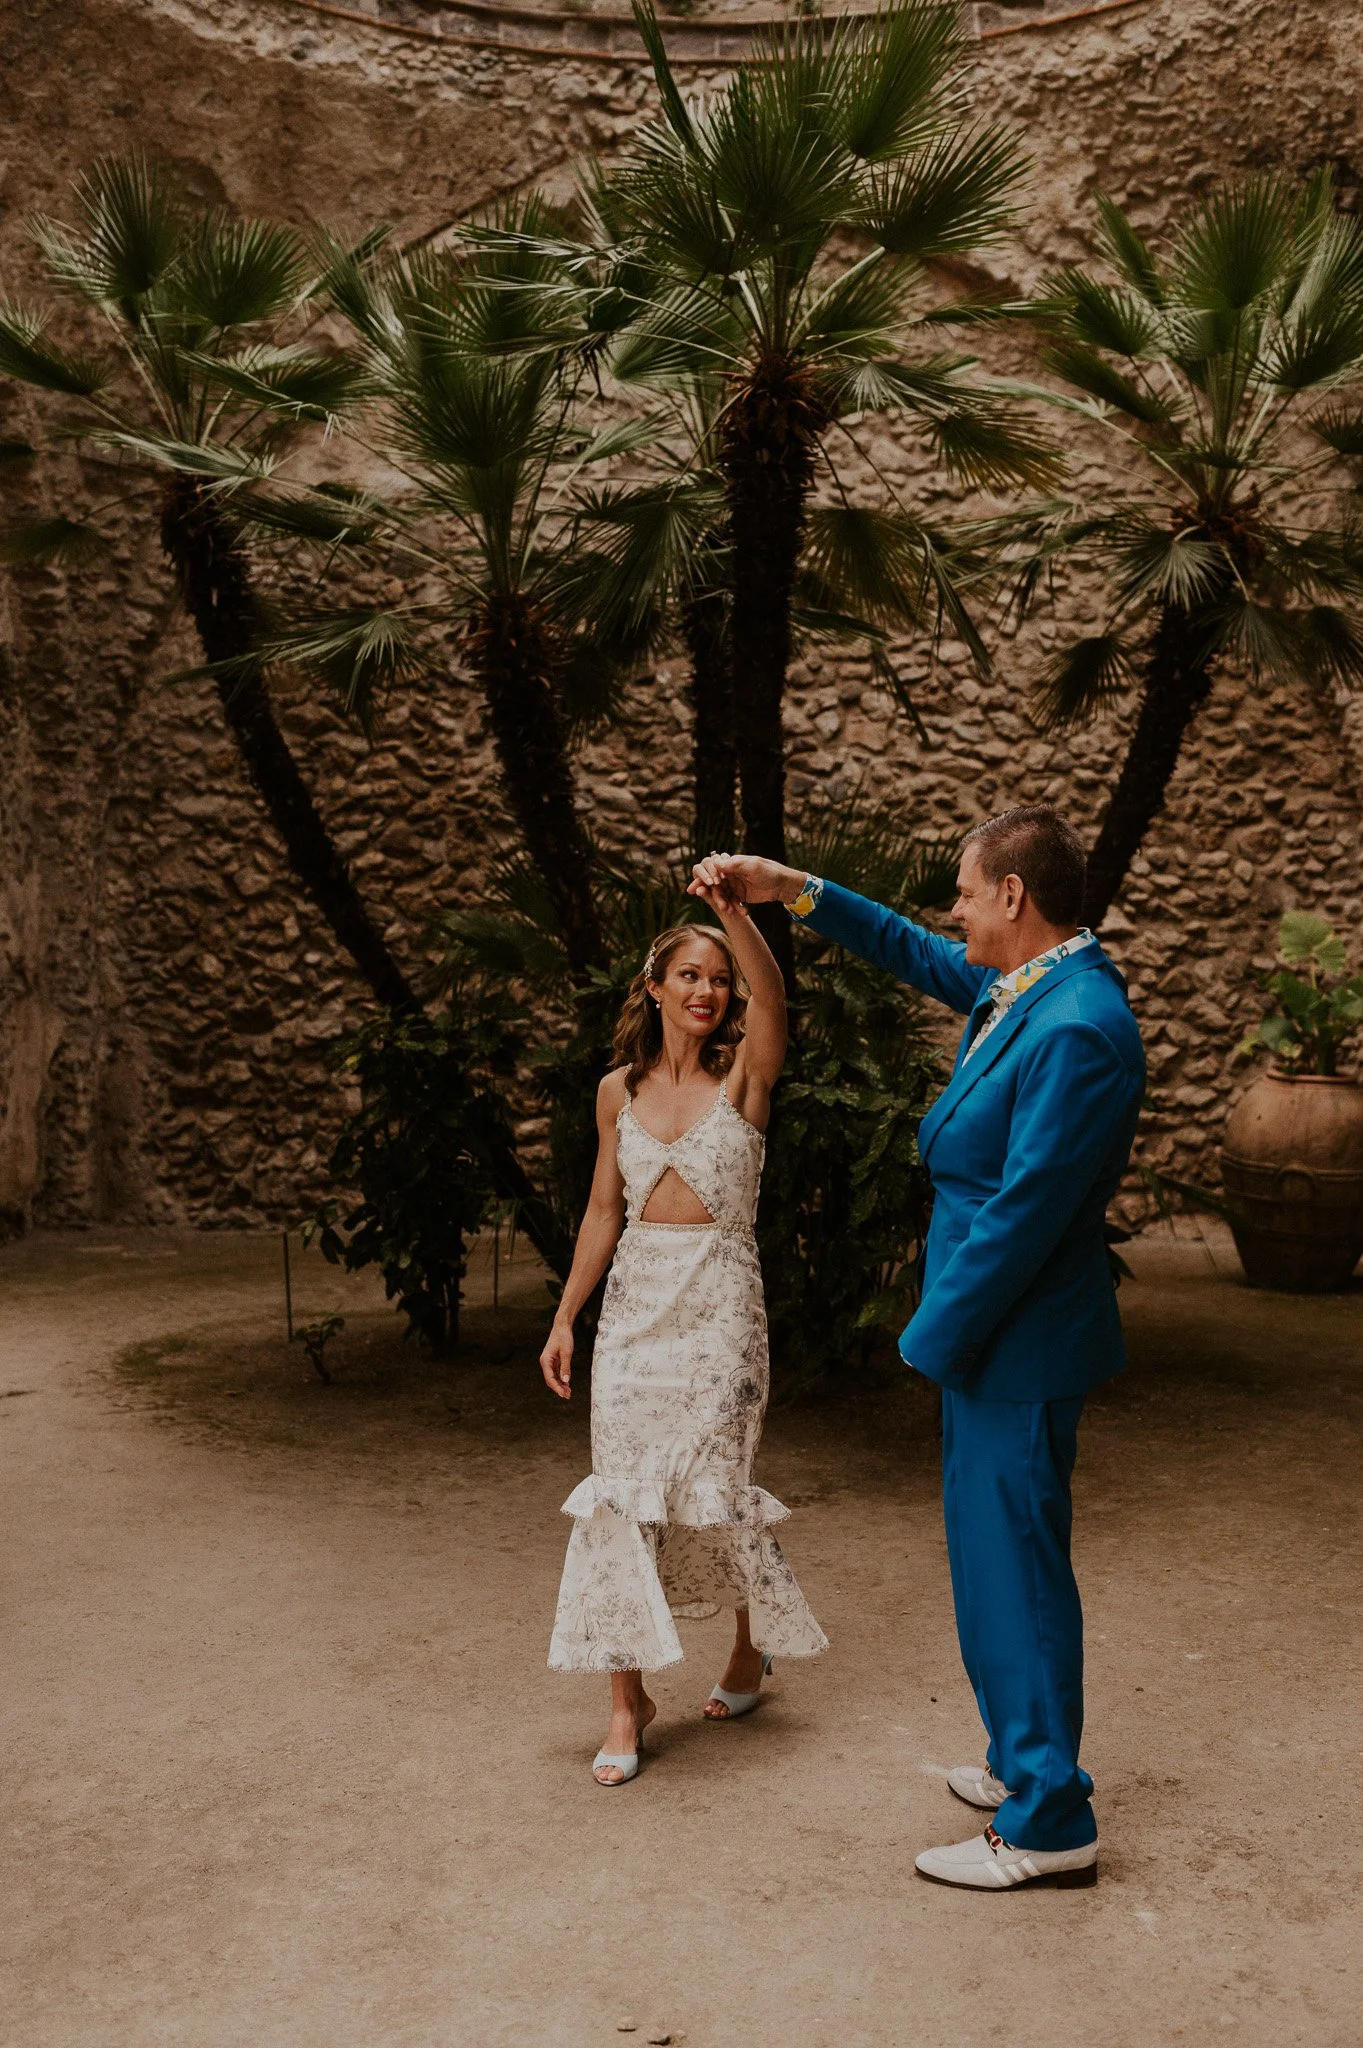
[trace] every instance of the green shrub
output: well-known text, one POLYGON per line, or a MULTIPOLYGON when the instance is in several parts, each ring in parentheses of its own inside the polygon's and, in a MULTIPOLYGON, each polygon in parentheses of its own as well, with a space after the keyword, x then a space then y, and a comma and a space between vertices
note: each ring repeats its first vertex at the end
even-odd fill
POLYGON ((438 1015, 381 1012, 334 1049, 334 1064, 359 1084, 360 1106, 347 1118, 328 1165, 332 1181, 353 1195, 325 1203, 304 1228, 330 1261, 350 1271, 379 1266, 388 1296, 438 1355, 457 1342, 467 1243, 498 1206, 499 1169, 514 1152, 515 1141, 499 1078, 506 1070, 511 1050, 511 1013, 483 990, 472 1003, 456 988, 448 1010, 438 1015))

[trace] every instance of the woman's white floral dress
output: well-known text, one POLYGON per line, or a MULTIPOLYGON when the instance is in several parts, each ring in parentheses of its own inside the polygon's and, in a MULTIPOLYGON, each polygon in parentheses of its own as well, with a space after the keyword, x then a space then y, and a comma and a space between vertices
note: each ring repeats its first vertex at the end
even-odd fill
POLYGON ((561 1670, 654 1670, 683 1658, 673 1615, 712 1603, 748 1609, 753 1643, 776 1656, 813 1655, 828 1647, 770 1528, 789 1512, 751 1479, 768 1392, 767 1328, 753 1225, 766 1142, 720 1091, 710 1110, 672 1145, 651 1136, 626 1105, 617 1120, 618 1157, 626 1192, 626 1224, 609 1275, 594 1353, 591 1419, 593 1470, 563 1505, 573 1521, 548 1662, 561 1670), (715 1221, 700 1227, 645 1223, 641 1217, 655 1186, 670 1166, 694 1192, 715 1221))

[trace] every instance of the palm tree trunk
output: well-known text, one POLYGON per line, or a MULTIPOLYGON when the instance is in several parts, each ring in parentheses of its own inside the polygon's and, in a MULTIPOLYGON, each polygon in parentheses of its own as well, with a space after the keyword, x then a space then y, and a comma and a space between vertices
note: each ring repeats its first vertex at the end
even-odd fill
MULTIPOLYGON (((217 680, 227 724, 251 779, 283 841, 291 868, 380 1002, 395 1011, 418 1011, 422 1006, 363 905, 343 859, 332 842, 276 720, 260 674, 248 669, 217 680)), ((252 650, 256 610, 246 562, 221 524, 210 500, 195 480, 173 483, 163 502, 161 538, 208 660, 238 662, 252 650)), ((509 1121, 500 1105, 491 1163, 500 1196, 516 1205, 519 1224, 551 1269, 565 1277, 573 1251, 550 1205, 517 1158, 509 1121)))
POLYGON ((1148 658, 1137 719, 1117 783, 1088 862, 1084 910, 1085 922, 1097 929, 1113 903, 1149 827, 1163 807, 1167 787, 1177 765, 1187 729, 1211 690, 1206 634, 1185 610, 1170 606, 1162 612, 1148 658))
MULTIPOLYGON (((245 665, 215 679, 225 718, 249 777, 282 840, 291 869, 380 1003, 400 1011, 420 1008, 418 998, 364 906, 344 860, 330 836, 276 720, 260 671, 245 665)), ((199 480, 186 478, 169 485, 163 499, 160 537, 209 663, 241 663, 253 650, 256 613, 248 566, 199 480)))
POLYGON ((472 659, 485 691, 495 747, 507 794, 527 847, 560 922, 572 971, 579 980, 609 963, 593 889, 591 847, 577 809, 567 745, 551 685, 553 654, 543 630, 523 598, 488 602, 470 635, 472 659))
MULTIPOLYGON (((791 608, 821 417, 801 368, 779 358, 760 363, 724 417, 720 463, 726 481, 732 551, 731 649, 735 729, 740 777, 745 851, 785 862, 783 695, 791 653, 791 608)), ((777 906, 758 918, 788 985, 793 985, 793 952, 789 924, 777 906)))
POLYGON ((694 847, 697 854, 730 848, 734 840, 737 764, 726 598, 721 590, 706 590, 691 597, 682 607, 681 625, 691 664, 690 694, 693 714, 694 847))

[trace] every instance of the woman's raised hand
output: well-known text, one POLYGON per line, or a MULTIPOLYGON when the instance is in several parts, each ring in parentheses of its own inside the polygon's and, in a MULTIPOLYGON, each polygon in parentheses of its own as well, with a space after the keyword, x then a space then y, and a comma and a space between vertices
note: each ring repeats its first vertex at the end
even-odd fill
POLYGON ((571 1398, 571 1363, 574 1345, 571 1327, 555 1322, 540 1358, 541 1368, 547 1387, 560 1398, 566 1400, 571 1398))
POLYGON ((713 853, 695 864, 688 893, 698 897, 721 916, 747 916, 747 911, 742 895, 726 871, 725 863, 732 860, 732 856, 713 853))

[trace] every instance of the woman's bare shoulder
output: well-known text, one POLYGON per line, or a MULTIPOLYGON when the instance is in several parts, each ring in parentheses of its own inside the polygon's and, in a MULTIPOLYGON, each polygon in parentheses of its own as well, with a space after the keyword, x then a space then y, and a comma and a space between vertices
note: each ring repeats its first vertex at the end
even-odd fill
POLYGON ((617 1115, 629 1099, 626 1084, 627 1067, 622 1066, 609 1072, 599 1084, 597 1098, 598 1109, 612 1115, 617 1115))

